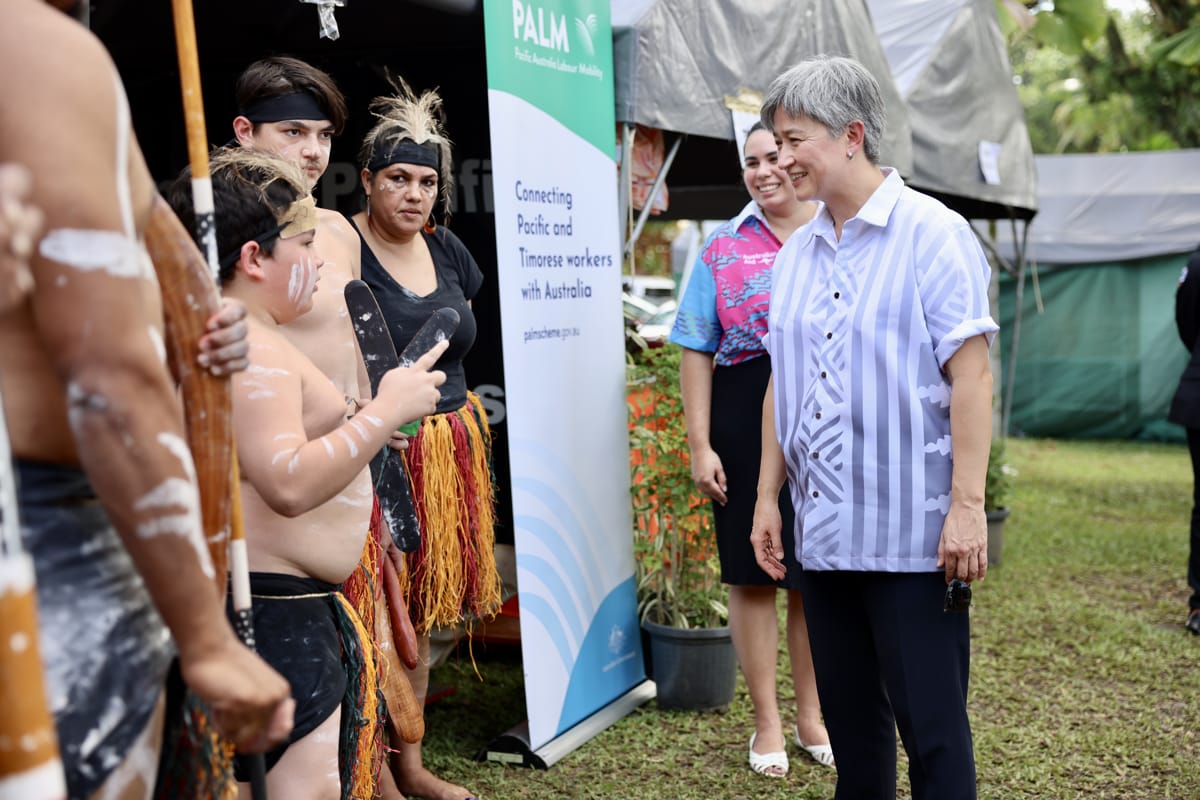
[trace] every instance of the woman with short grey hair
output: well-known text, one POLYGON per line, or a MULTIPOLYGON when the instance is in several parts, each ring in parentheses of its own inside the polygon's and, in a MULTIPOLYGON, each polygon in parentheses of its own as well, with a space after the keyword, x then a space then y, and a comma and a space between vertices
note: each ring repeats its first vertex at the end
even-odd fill
POLYGON ((796 511, 795 546, 822 709, 837 759, 837 798, 895 797, 897 726, 909 758, 913 800, 963 800, 976 798, 974 754, 966 704, 969 667, 969 618, 960 602, 947 606, 948 590, 984 577, 987 567, 983 490, 991 433, 991 375, 987 350, 999 326, 990 318, 987 294, 990 270, 968 222, 942 204, 905 186, 897 171, 880 165, 879 147, 886 117, 877 82, 863 66, 848 58, 819 56, 800 63, 772 82, 761 115, 779 143, 779 161, 801 196, 823 203, 814 220, 787 241, 775 261, 766 342, 774 374, 764 405, 764 445, 752 540, 758 562, 769 575, 783 576, 780 520, 773 499, 787 477, 796 511))

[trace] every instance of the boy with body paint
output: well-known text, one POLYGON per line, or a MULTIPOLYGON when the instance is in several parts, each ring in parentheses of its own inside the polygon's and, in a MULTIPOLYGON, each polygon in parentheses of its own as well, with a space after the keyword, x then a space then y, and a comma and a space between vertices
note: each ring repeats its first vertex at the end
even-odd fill
MULTIPOLYGON (((44 216, 41 236, 32 243, 30 293, 0 317, 0 385, 13 452, 24 544, 36 567, 41 648, 70 798, 146 798, 155 784, 166 672, 177 651, 185 682, 207 703, 219 728, 245 751, 261 750, 283 737, 292 723, 287 681, 239 642, 222 612, 200 520, 195 475, 175 388, 165 364, 161 294, 142 239, 149 217, 168 211, 156 192, 129 123, 129 112, 116 70, 100 42, 80 24, 38 0, 5 0, 0 30, 0 73, 14 77, 0 87, 0 162, 22 163, 32 176, 31 202, 44 216)), ((230 343, 226 331, 206 337, 201 346, 216 365, 230 343)), ((38 786, 20 787, 20 797, 37 797, 38 786)))
MULTIPOLYGON (((299 800, 373 797, 380 747, 374 661, 360 621, 338 587, 357 568, 368 532, 365 520, 346 521, 371 510, 372 488, 368 463, 399 426, 433 411, 446 375, 430 369, 447 345, 441 342, 409 368, 397 368, 385 376, 375 397, 357 410, 348 410, 343 393, 286 335, 282 328, 312 310, 322 258, 314 246, 318 220, 306 180, 297 165, 268 154, 242 148, 227 148, 214 155, 211 168, 222 284, 227 295, 240 299, 248 310, 250 367, 234 381, 233 412, 239 459, 258 651, 288 678, 297 701, 296 724, 287 744, 266 753, 270 796, 299 800)), ((187 174, 173 186, 170 200, 186 224, 194 217, 187 174)))
MULTIPOLYGON (((307 63, 287 56, 273 56, 251 63, 239 76, 234 87, 238 111, 232 123, 236 143, 242 147, 275 154, 300 166, 311 192, 329 166, 333 137, 343 131, 347 115, 345 99, 331 76, 307 63)), ((344 297, 346 283, 361 278, 359 237, 344 215, 334 210, 317 208, 316 248, 325 261, 321 271, 321 289, 313 298, 313 310, 280 327, 285 337, 315 363, 345 397, 351 412, 371 391, 344 297)), ((402 797, 396 783, 407 793, 433 800, 459 800, 472 794, 465 788, 446 782, 423 766, 419 745, 403 741, 393 725, 387 729, 390 748, 399 753, 381 775, 381 796, 386 800, 402 797)), ((389 666, 380 677, 392 720, 400 715, 403 703, 397 695, 409 689, 395 684, 409 679, 396 653, 386 605, 403 601, 379 591, 376 614, 377 643, 389 666)), ((338 529, 364 529, 371 520, 371 497, 343 506, 338 529)), ((398 572, 404 572, 403 555, 384 534, 385 557, 391 558, 398 572)), ((397 433, 392 446, 402 450, 406 437, 397 433)))

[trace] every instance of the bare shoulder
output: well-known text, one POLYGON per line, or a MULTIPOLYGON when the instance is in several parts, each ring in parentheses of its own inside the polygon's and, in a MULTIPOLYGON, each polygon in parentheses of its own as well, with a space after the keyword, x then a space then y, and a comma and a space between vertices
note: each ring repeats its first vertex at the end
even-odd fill
POLYGON ((318 209, 318 223, 317 246, 322 258, 328 263, 332 262, 350 277, 357 278, 361 275, 360 259, 361 243, 357 232, 344 215, 336 211, 325 209, 318 209))
POLYGON ((91 31, 41 0, 8 0, 4 24, 0 26, 0 74, 23 77, 0 82, 0 160, 24 163, 34 175, 33 201, 47 217, 47 231, 59 227, 124 230, 135 223, 139 232, 149 213, 154 185, 132 131, 128 106, 118 73, 106 49, 91 31))
MULTIPOLYGON (((28 156, 20 160, 25 163, 50 148, 45 137, 71 134, 57 129, 99 116, 107 118, 111 127, 116 93, 115 68, 107 52, 96 36, 76 21, 39 0, 10 0, 11 6, 6 11, 4 25, 0 26, 0 72, 9 76, 23 75, 28 79, 4 81, 0 88, 6 110, 12 109, 15 113, 0 114, 0 145, 5 153, 16 151, 28 156), (37 136, 28 135, 31 128, 37 131, 37 136)), ((55 156, 63 160, 61 152, 55 156)))

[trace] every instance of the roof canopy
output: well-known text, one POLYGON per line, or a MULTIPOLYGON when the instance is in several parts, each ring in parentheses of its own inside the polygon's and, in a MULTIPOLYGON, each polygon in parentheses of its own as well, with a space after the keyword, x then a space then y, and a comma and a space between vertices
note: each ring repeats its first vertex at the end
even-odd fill
POLYGON ((612 0, 616 120, 690 135, 680 149, 669 176, 671 204, 666 216, 677 218, 725 218, 745 204, 730 113, 725 98, 747 88, 762 94, 775 77, 803 58, 820 53, 848 55, 863 63, 879 80, 888 112, 887 133, 881 145, 881 160, 908 176, 912 169, 912 141, 907 109, 891 77, 891 71, 862 0, 612 0))
MULTIPOLYGON (((1030 224, 1028 256, 1046 264, 1103 263, 1190 252, 1200 245, 1200 150, 1185 150, 1105 154, 1035 156, 1039 212, 1030 224)), ((996 245, 1002 256, 1010 259, 1015 256, 1010 229, 1003 225, 997 227, 996 245)))
POLYGON ((819 53, 850 55, 865 64, 879 80, 888 112, 887 137, 881 144, 881 161, 896 167, 911 185, 936 196, 969 218, 1031 218, 1038 207, 1031 147, 992 0, 612 0, 616 119, 707 139, 685 141, 671 170, 669 217, 723 217, 733 213, 745 197, 729 142, 735 137, 725 98, 743 88, 764 92, 773 78, 804 57, 819 53), (995 152, 998 183, 988 183, 981 168, 980 145, 995 152))

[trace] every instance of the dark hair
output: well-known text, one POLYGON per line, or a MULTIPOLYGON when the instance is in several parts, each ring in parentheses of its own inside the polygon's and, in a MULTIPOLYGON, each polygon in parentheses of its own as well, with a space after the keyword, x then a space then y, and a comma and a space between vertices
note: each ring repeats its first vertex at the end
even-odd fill
MULTIPOLYGON (((278 220, 295 202, 308 194, 303 175, 296 166, 275 156, 237 147, 226 147, 214 151, 211 162, 211 179, 216 221, 217 250, 221 259, 219 280, 222 285, 229 284, 236 272, 237 255, 245 243, 256 240, 268 255, 272 255, 278 238, 278 220)), ((195 214, 191 181, 191 171, 189 166, 167 188, 166 199, 184 225, 196 236, 195 214)))
POLYGON ((273 56, 252 63, 238 77, 235 84, 235 99, 239 110, 243 110, 264 99, 301 92, 311 95, 327 115, 334 128, 335 135, 343 131, 348 116, 345 98, 332 77, 321 70, 298 59, 286 56, 273 56))

